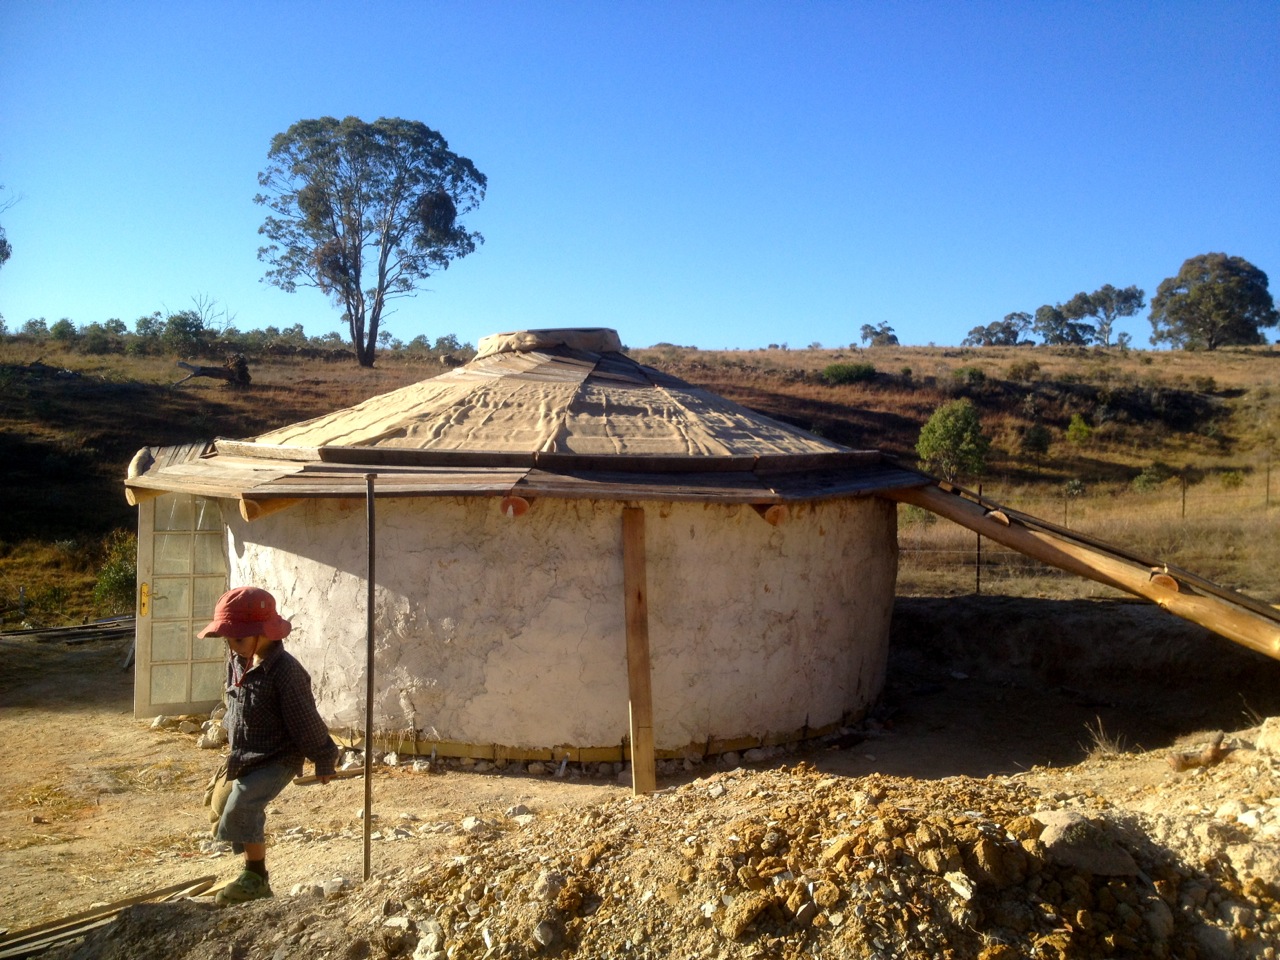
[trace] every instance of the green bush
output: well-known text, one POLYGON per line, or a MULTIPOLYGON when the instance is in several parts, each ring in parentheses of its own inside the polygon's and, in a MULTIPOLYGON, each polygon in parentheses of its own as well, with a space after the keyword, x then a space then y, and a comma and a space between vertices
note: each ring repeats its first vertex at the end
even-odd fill
POLYGON ((105 542, 103 563, 98 572, 92 595, 95 608, 104 615, 128 614, 134 611, 136 594, 137 540, 134 534, 118 529, 108 536, 105 542))
POLYGON ((1229 490, 1236 490, 1243 486, 1245 478, 1243 472, 1236 470, 1230 470, 1222 473, 1219 478, 1222 487, 1229 490))
POLYGON ((1009 366, 1008 379, 1015 381, 1028 382, 1035 379, 1040 370, 1040 364, 1034 358, 1015 362, 1009 366))
POLYGON ((944 403, 931 416, 922 429, 916 445, 916 452, 927 468, 938 472, 949 481, 954 481, 960 474, 979 475, 984 472, 991 443, 982 433, 979 412, 967 398, 944 403))
POLYGON ((1089 441, 1094 430, 1081 415, 1077 413, 1072 416, 1066 431, 1066 440, 1076 446, 1081 446, 1089 441))
POLYGON ((1137 476, 1132 481, 1132 487, 1139 492, 1151 492, 1174 476, 1174 471, 1166 464, 1157 461, 1148 466, 1137 476))
POLYGON ((953 378, 960 383, 966 385, 975 386, 986 382, 986 376, 984 371, 977 367, 968 366, 957 369, 952 374, 953 378))
POLYGON ((877 373, 873 363, 835 363, 827 366, 823 371, 822 375, 825 381, 830 384, 848 384, 872 381, 877 373))
POLYGON ((1020 448, 1023 454, 1034 457, 1042 456, 1048 452, 1052 440, 1052 436, 1049 430, 1041 424, 1033 424, 1025 430, 1020 439, 1020 448))

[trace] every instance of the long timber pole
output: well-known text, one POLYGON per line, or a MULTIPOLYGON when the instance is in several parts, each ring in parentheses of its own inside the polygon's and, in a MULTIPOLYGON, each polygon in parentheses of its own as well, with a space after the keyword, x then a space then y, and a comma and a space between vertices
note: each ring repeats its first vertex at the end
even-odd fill
POLYGON ((1167 565, 1152 562, 1028 516, 962 495, 958 489, 943 489, 936 482, 925 486, 886 491, 883 496, 931 511, 996 542, 1051 565, 1155 602, 1170 613, 1199 624, 1226 638, 1275 659, 1280 659, 1280 610, 1167 565))

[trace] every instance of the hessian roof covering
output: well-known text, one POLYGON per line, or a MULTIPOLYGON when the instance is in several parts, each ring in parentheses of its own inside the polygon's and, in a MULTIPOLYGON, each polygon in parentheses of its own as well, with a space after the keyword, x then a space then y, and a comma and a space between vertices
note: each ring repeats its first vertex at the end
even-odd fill
POLYGON ((366 474, 375 474, 380 495, 498 495, 679 500, 722 500, 763 504, 863 493, 924 483, 925 476, 887 463, 877 451, 855 451, 755 412, 628 358, 613 329, 526 330, 482 338, 476 359, 466 365, 349 407, 248 439, 139 452, 126 483, 132 497, 168 490, 259 501, 279 498, 364 496, 366 474))

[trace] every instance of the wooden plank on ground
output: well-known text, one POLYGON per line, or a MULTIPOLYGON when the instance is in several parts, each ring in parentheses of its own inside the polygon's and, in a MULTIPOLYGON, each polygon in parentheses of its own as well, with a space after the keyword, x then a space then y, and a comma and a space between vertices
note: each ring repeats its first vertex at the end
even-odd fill
POLYGON ((216 877, 206 876, 98 907, 10 933, 0 938, 0 960, 23 957, 42 951, 57 942, 80 936, 89 930, 110 922, 119 911, 133 905, 176 895, 196 895, 190 891, 200 892, 212 885, 216 877), (32 949, 39 943, 38 949, 32 949))
POLYGON ((623 509, 623 551, 626 639, 630 709, 630 735, 632 762, 633 793, 637 795, 652 793, 656 788, 656 768, 654 748, 652 689, 647 610, 647 573, 645 543, 644 512, 642 508, 630 507, 623 509))

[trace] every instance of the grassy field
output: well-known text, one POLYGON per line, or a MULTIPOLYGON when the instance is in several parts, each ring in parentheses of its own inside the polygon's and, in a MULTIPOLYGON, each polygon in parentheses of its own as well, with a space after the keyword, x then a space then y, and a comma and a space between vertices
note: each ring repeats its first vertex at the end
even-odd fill
MULTIPOLYGON (((1280 555, 1280 461, 1272 466, 1280 424, 1280 350, 1263 348, 1196 353, 1060 348, 968 348, 894 347, 854 350, 707 351, 665 345, 631 351, 635 358, 763 412, 857 449, 879 449, 911 465, 919 429, 938 404, 963 395, 977 404, 994 450, 987 474, 963 480, 988 498, 1209 577, 1274 603, 1280 601, 1275 575, 1280 555), (871 365, 875 373, 859 384, 832 385, 822 372, 837 362, 871 365), (1087 424, 1087 436, 1067 439, 1073 416, 1087 424), (1033 448, 1026 439, 1037 427, 1041 442, 1033 448)), ((135 512, 124 502, 122 482, 128 462, 139 447, 259 434, 443 372, 436 361, 384 355, 373 370, 315 357, 250 358, 252 386, 235 390, 207 378, 171 386, 185 374, 171 357, 80 354, 51 344, 0 340, 0 455, 8 504, 0 526, 0 625, 69 623, 119 612, 93 600, 93 588, 120 532, 132 530, 135 512)), ((975 534, 905 507, 900 511, 901 593, 932 595, 981 592, 1060 597, 1108 595, 1106 588, 1052 570, 983 541, 980 568, 975 534)))

